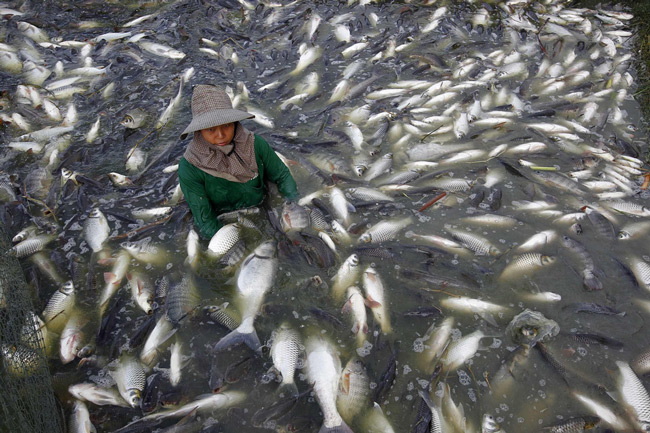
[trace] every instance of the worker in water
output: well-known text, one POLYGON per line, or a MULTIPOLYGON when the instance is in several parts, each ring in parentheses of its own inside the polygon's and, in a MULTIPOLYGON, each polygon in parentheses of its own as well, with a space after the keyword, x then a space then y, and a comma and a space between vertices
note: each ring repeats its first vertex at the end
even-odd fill
POLYGON ((181 189, 193 215, 196 228, 203 238, 210 239, 222 225, 217 216, 222 213, 260 204, 266 195, 265 181, 268 180, 276 184, 281 194, 288 200, 295 200, 298 195, 296 184, 289 170, 265 140, 244 127, 239 121, 255 117, 250 113, 233 108, 231 100, 222 87, 210 85, 196 85, 193 91, 191 103, 192 121, 180 136, 183 140, 190 134, 194 135, 179 163, 178 174, 181 189))

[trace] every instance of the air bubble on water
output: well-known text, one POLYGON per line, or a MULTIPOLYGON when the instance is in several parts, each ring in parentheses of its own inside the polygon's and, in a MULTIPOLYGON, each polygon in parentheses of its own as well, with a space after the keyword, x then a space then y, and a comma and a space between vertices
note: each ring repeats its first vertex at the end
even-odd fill
POLYGON ((292 311, 292 313, 295 319, 298 319, 300 316, 298 312, 294 311, 292 311))
POLYGON ((68 229, 68 230, 75 231, 81 230, 84 228, 78 222, 74 222, 68 229))
POLYGON ((404 365, 403 370, 403 374, 405 375, 411 372, 412 370, 408 365, 404 365))
POLYGON ((431 217, 426 215, 420 214, 418 216, 418 221, 421 222, 427 222, 431 220, 431 217))
POLYGON ((413 396, 409 394, 405 397, 407 401, 411 401, 413 400, 413 396))
POLYGON ((503 412, 507 412, 509 410, 509 406, 507 404, 503 403, 502 402, 499 406, 499 407, 503 412))
POLYGON ((517 422, 521 424, 523 424, 525 420, 523 417, 519 417, 518 419, 517 417, 517 422))
POLYGON ((505 418, 503 417, 497 417, 496 419, 497 423, 503 423, 505 420, 505 418))
POLYGON ((539 385, 541 386, 545 386, 546 384, 546 380, 544 379, 540 379, 539 381, 539 385))
POLYGON ((368 386, 369 386, 370 389, 375 389, 377 387, 377 383, 375 382, 370 382, 368 386))
POLYGON ((413 391, 415 388, 415 386, 413 382, 409 382, 407 385, 407 390, 409 391, 413 391))
POLYGON ((578 347, 577 350, 578 354, 582 357, 585 357, 587 354, 587 349, 583 347, 578 347))
POLYGON ((463 370, 457 370, 457 374, 459 378, 459 382, 463 385, 467 386, 471 384, 471 379, 469 375, 463 370))
POLYGON ((455 328, 450 331, 450 334, 452 341, 456 341, 462 337, 462 333, 461 333, 460 329, 455 328))
POLYGON ((416 338, 413 343, 413 351, 417 353, 422 353, 424 350, 424 342, 422 338, 416 338))
POLYGON ((650 256, 646 255, 643 255, 642 257, 644 261, 650 261, 650 256))
POLYGON ((470 388, 467 392, 468 396, 473 403, 477 402, 477 397, 474 389, 470 388))
POLYGON ((507 243, 506 242, 506 240, 504 239, 499 239, 498 241, 503 244, 507 243))
POLYGON ((164 232, 160 232, 158 236, 159 239, 161 240, 165 240, 165 239, 167 236, 168 235, 164 232))
POLYGON ((493 338, 493 342, 492 343, 489 347, 493 349, 495 349, 499 348, 502 344, 502 340, 497 338, 493 338))
POLYGON ((276 424, 275 420, 267 420, 269 421, 265 421, 262 425, 263 428, 271 430, 275 430, 276 424))
POLYGON ((363 346, 357 349, 357 353, 360 357, 364 357, 369 355, 371 352, 372 346, 373 348, 372 344, 367 341, 364 341, 363 346))
POLYGON ((395 396, 394 399, 394 401, 397 401, 395 402, 399 401, 400 397, 399 396, 395 396))
POLYGON ((454 259, 452 260, 451 261, 452 264, 457 265, 459 264, 459 260, 454 259))
POLYGON ((543 399, 547 398, 546 397, 546 395, 544 391, 540 389, 539 391, 538 389, 538 395, 543 399))
POLYGON ((429 383, 429 381, 425 379, 417 379, 418 384, 421 388, 425 389, 428 387, 429 383))

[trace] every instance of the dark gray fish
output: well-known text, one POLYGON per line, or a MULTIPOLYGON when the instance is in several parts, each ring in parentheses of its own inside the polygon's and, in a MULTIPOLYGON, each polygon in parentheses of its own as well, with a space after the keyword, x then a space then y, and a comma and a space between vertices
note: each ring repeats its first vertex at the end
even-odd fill
POLYGON ((130 336, 128 340, 130 349, 134 349, 139 347, 143 345, 147 337, 151 331, 155 326, 157 321, 156 314, 145 316, 144 320, 138 325, 134 331, 130 336))
POLYGON ((571 332, 569 333, 562 333, 560 334, 568 338, 581 344, 591 344, 595 343, 610 347, 610 348, 618 350, 623 348, 623 343, 603 335, 592 333, 585 333, 571 332))
POLYGON ((587 206, 583 208, 583 209, 587 216, 590 221, 593 225, 599 235, 606 238, 610 240, 616 239, 618 231, 608 219, 599 212, 587 206))
POLYGON ((404 312, 402 316, 409 317, 430 317, 432 316, 437 317, 443 314, 438 307, 432 306, 422 306, 404 312))
POLYGON ((308 311, 318 319, 323 320, 338 327, 343 327, 344 325, 342 321, 335 315, 325 310, 321 309, 317 307, 311 307, 308 311))
POLYGON ((192 313, 199 303, 199 298, 190 276, 185 275, 179 283, 172 285, 168 291, 165 301, 165 311, 171 323, 176 325, 188 315, 192 313))
POLYGON ((228 366, 225 372, 224 377, 227 383, 236 383, 249 373, 251 369, 254 358, 252 357, 247 357, 228 366))
POLYGON ((223 266, 229 267, 233 267, 243 259, 246 253, 245 239, 240 239, 219 259, 218 263, 223 266))
POLYGON ((401 275, 408 280, 416 281, 421 280, 425 281, 437 287, 444 287, 448 289, 457 289, 475 291, 481 288, 480 287, 479 283, 469 280, 466 282, 457 278, 414 269, 410 269, 404 267, 399 270, 400 275, 401 275))
POLYGON ((140 406, 144 414, 152 412, 158 407, 158 401, 161 394, 161 386, 165 380, 162 373, 158 372, 150 375, 147 379, 142 395, 140 406))
POLYGON ((378 384, 373 397, 375 402, 384 402, 388 393, 392 387, 395 381, 397 372, 397 357, 400 350, 397 341, 395 344, 395 349, 390 358, 378 381, 378 384))
POLYGON ((267 407, 262 407, 255 412, 251 418, 251 422, 254 427, 263 427, 267 422, 280 419, 286 416, 292 412, 300 399, 309 395, 312 391, 311 388, 296 396, 291 395, 279 399, 267 407))
POLYGON ((486 199, 486 201, 489 205, 490 209, 495 211, 501 208, 502 190, 499 188, 493 188, 488 195, 486 199))
POLYGON ((583 278, 583 284, 586 289, 590 291, 598 290, 602 290, 603 286, 599 278, 599 276, 603 275, 602 271, 596 267, 592 258, 582 243, 567 236, 562 236, 562 244, 569 249, 579 258, 583 265, 583 268, 581 274, 583 278))
POLYGON ((562 310, 566 310, 578 313, 579 312, 583 312, 606 315, 613 315, 622 317, 625 316, 626 312, 620 312, 610 307, 596 303, 582 302, 574 303, 565 306, 562 310))
POLYGON ((219 362, 216 357, 212 358, 209 379, 209 386, 210 390, 214 393, 218 393, 222 388, 225 382, 225 375, 219 366, 219 362))

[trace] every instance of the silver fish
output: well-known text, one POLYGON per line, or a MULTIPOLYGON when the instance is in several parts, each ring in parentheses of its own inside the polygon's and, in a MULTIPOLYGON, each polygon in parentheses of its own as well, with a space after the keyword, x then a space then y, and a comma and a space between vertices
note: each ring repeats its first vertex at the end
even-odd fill
POLYGON ((272 241, 266 241, 259 245, 245 260, 241 266, 237 279, 237 289, 236 302, 242 318, 240 326, 224 337, 215 345, 214 350, 219 351, 242 341, 255 351, 259 351, 261 346, 254 325, 254 321, 266 293, 274 284, 278 266, 276 244, 272 241))
POLYGON ((25 239, 11 248, 10 252, 18 258, 22 258, 30 255, 42 250, 48 244, 57 238, 57 234, 43 234, 35 236, 25 239))
POLYGON ((642 431, 647 431, 650 427, 650 396, 641 381, 636 375, 628 363, 621 361, 617 361, 616 364, 618 366, 620 374, 618 382, 618 390, 625 404, 631 408, 636 416, 636 420, 638 424, 638 428, 642 431))
POLYGON ((503 270, 499 277, 499 281, 506 281, 530 275, 534 272, 538 271, 543 268, 553 264, 557 259, 553 256, 549 256, 536 253, 526 253, 521 255, 514 257, 503 270))
POLYGON ((130 286, 133 299, 140 308, 148 315, 153 313, 154 287, 148 279, 146 275, 140 272, 133 271, 125 273, 130 286))
POLYGON ((139 359, 147 366, 152 366, 160 352, 164 349, 164 345, 177 330, 168 318, 166 314, 163 314, 158 320, 154 328, 146 339, 139 359))
POLYGON ((456 230, 449 227, 445 227, 448 232, 465 247, 475 252, 476 255, 490 255, 495 256, 501 254, 500 250, 485 238, 474 233, 456 230))
POLYGON ((94 253, 100 251, 103 247, 104 242, 107 240, 110 232, 110 228, 106 218, 99 208, 93 208, 90 213, 90 214, 84 223, 84 238, 94 253))
POLYGON ((386 290, 382 281, 375 269, 370 266, 363 272, 362 279, 363 285, 366 295, 366 303, 371 308, 375 320, 380 324, 382 332, 388 334, 392 332, 390 317, 388 313, 388 303, 386 297, 386 290))
POLYGON ((69 428, 70 433, 95 433, 96 429, 91 422, 90 418, 90 414, 87 407, 83 401, 79 400, 75 400, 72 411, 70 415, 70 419, 69 428))
POLYGON ((403 229, 410 225, 413 221, 412 217, 409 216, 401 219, 385 221, 381 221, 371 227, 359 237, 359 243, 379 243, 391 240, 403 229))
POLYGON ((337 405, 338 411, 342 418, 351 423, 369 403, 370 385, 370 379, 363 363, 360 359, 353 357, 347 363, 342 372, 339 382, 337 397, 337 405))
POLYGON ((43 317, 49 330, 58 333, 60 333, 75 306, 75 300, 76 298, 74 285, 72 281, 67 281, 51 296, 43 312, 43 317))
POLYGON ((115 369, 111 371, 111 375, 117 384, 118 390, 123 399, 128 402, 130 406, 134 408, 139 406, 141 398, 141 394, 144 388, 146 377, 143 366, 137 358, 130 356, 123 356, 119 361, 115 369))
POLYGON ((352 431, 347 425, 338 412, 336 404, 336 399, 339 381, 341 374, 341 365, 340 360, 331 343, 322 337, 312 336, 306 342, 307 359, 306 364, 306 370, 308 381, 313 384, 313 388, 324 418, 323 425, 319 431, 321 433, 352 433, 352 431))
POLYGON ((448 371, 452 371, 458 368, 475 355, 478 349, 480 340, 486 335, 481 330, 477 330, 472 333, 465 336, 451 343, 448 348, 445 356, 442 358, 443 364, 448 371))
POLYGON ((99 406, 109 405, 113 406, 128 407, 128 403, 122 398, 118 390, 111 388, 102 387, 93 383, 78 383, 80 384, 69 385, 68 392, 75 398, 82 401, 87 401, 99 406))
POLYGON ((295 330, 291 328, 289 324, 283 323, 275 332, 272 341, 270 352, 274 367, 280 372, 282 382, 279 389, 286 389, 290 396, 296 396, 298 391, 294 381, 294 374, 295 370, 301 350, 301 341, 300 334, 295 330))
POLYGON ((341 311, 350 313, 353 320, 352 332, 356 335, 357 346, 361 347, 366 339, 366 334, 368 331, 367 318, 364 299, 358 287, 354 286, 350 286, 347 290, 347 299, 341 311))

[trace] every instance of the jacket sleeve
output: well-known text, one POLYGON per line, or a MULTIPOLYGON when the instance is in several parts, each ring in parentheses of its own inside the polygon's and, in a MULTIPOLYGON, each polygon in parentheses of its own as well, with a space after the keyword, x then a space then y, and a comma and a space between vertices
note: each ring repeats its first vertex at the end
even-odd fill
POLYGON ((289 170, 271 147, 262 137, 256 136, 256 150, 265 167, 265 177, 273 182, 277 185, 280 192, 284 197, 290 200, 294 200, 298 198, 297 185, 289 170))
POLYGON ((217 219, 217 215, 210 202, 207 195, 204 180, 196 174, 195 170, 198 170, 183 158, 182 158, 179 164, 178 174, 180 186, 186 200, 192 213, 196 227, 199 231, 200 236, 205 239, 210 239, 218 230, 222 226, 221 222, 217 219))

